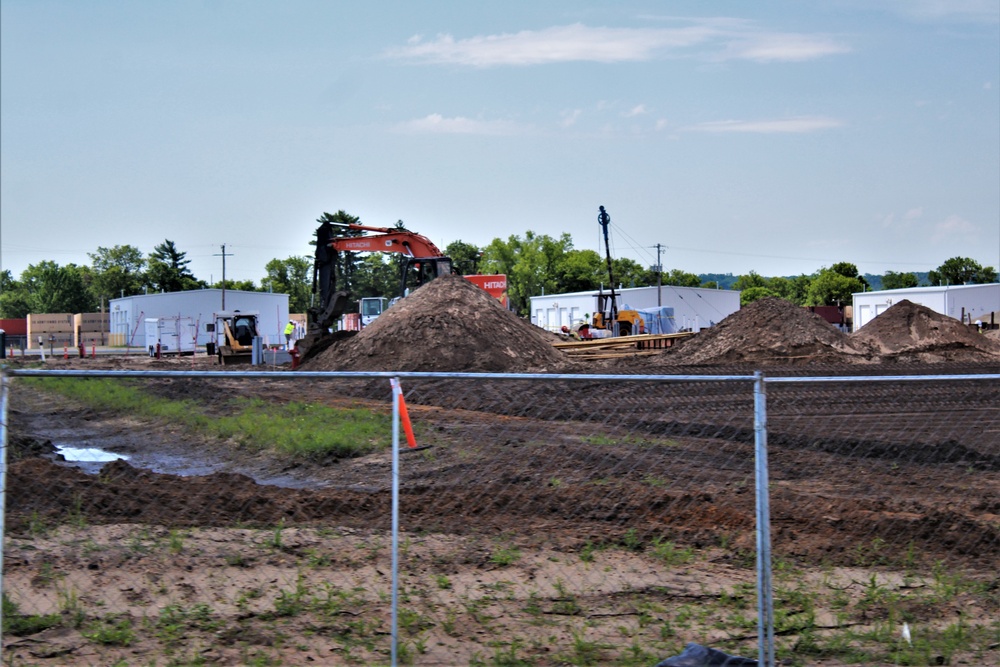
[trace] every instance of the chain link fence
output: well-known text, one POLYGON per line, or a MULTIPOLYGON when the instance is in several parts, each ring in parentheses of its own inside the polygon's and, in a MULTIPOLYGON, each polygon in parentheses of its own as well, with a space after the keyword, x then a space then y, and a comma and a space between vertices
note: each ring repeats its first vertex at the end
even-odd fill
POLYGON ((814 376, 802 373, 677 376, 523 376, 436 374, 43 371, 23 369, 4 374, 4 663, 22 665, 654 665, 694 642, 770 664, 1000 664, 1000 375, 814 376))

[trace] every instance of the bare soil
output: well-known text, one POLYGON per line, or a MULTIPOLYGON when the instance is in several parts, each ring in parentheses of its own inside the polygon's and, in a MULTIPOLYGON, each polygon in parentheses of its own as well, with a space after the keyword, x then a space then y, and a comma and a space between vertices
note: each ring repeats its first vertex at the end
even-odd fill
MULTIPOLYGON (((406 380, 406 403, 425 450, 401 453, 403 648, 412 664, 652 665, 693 641, 755 656, 753 408, 748 384, 695 382, 631 385, 600 381, 406 380)), ((386 452, 338 461, 291 460, 222 443, 176 427, 70 404, 13 378, 8 479, 4 589, 23 613, 58 613, 63 621, 50 629, 3 637, 10 664, 388 664, 391 456, 386 452), (58 461, 51 442, 102 447, 131 457, 104 465, 96 476, 58 461), (136 632, 126 644, 109 640, 124 619, 136 632), (208 465, 208 474, 190 474, 193 464, 208 465)), ((815 636, 892 626, 888 648, 868 654, 865 664, 894 664, 902 619, 927 637, 960 621, 972 629, 990 627, 1000 615, 1000 382, 986 381, 772 385, 768 396, 772 537, 778 562, 779 613, 789 614, 803 604, 791 591, 812 590, 816 606, 809 632, 791 622, 779 636, 788 664, 846 665, 846 659, 809 648, 815 636), (940 595, 941 566, 968 586, 940 595)), ((971 339, 911 305, 896 305, 859 333, 848 337, 806 311, 775 299, 758 302, 666 353, 580 366, 561 357, 548 338, 464 281, 442 278, 418 290, 360 334, 334 343, 304 367, 308 370, 677 373, 731 374, 762 367, 770 375, 1000 373, 1000 355, 987 336, 971 339)), ((247 380, 236 369, 228 379, 147 378, 142 386, 152 395, 193 400, 208 414, 226 414, 233 396, 354 407, 389 413, 392 398, 386 380, 247 380)), ((136 358, 50 360, 50 367, 220 369, 207 358, 160 361, 136 358)), ((996 639, 948 654, 936 644, 922 664, 999 664, 996 639)))

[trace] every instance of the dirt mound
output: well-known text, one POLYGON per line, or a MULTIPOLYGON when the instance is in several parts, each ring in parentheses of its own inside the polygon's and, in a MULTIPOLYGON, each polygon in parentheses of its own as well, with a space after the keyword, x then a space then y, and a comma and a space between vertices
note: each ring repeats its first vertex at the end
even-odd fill
POLYGON ((478 372, 540 372, 564 367, 567 362, 537 328, 506 310, 489 294, 461 277, 448 275, 440 277, 421 287, 394 305, 356 336, 335 343, 304 365, 307 370, 399 371, 478 372))
POLYGON ((853 343, 849 337, 812 312, 779 298, 770 297, 753 302, 727 317, 714 327, 705 330, 668 351, 663 357, 665 362, 682 365, 694 365, 728 363, 753 363, 757 364, 817 361, 862 361, 866 359, 865 351, 853 343))
POLYGON ((858 343, 873 347, 883 358, 929 362, 940 361, 955 361, 996 360, 1000 355, 1000 343, 990 337, 977 333, 954 318, 940 314, 926 307, 904 299, 880 314, 851 337, 858 343))

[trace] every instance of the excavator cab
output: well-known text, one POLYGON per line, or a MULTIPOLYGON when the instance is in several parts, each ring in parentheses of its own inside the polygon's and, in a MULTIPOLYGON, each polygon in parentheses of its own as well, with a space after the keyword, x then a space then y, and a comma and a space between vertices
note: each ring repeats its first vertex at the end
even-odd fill
POLYGON ((432 257, 412 258, 407 259, 403 272, 401 293, 404 297, 412 290, 440 276, 453 273, 452 259, 448 257, 432 257))

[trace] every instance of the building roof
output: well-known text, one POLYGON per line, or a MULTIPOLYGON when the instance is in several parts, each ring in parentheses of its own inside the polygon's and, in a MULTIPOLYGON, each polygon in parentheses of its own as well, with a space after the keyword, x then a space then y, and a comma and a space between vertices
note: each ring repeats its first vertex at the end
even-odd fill
POLYGON ((852 296, 880 294, 919 293, 937 293, 941 292, 963 290, 971 288, 994 287, 1000 287, 1000 283, 990 283, 986 284, 947 285, 939 286, 927 286, 863 292, 854 293, 852 296))

